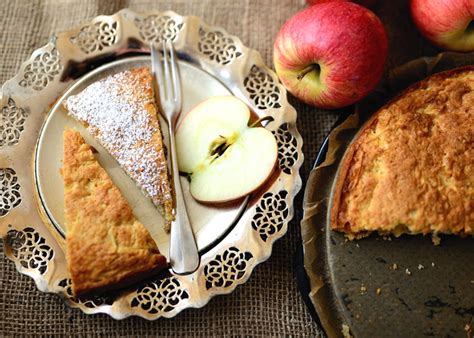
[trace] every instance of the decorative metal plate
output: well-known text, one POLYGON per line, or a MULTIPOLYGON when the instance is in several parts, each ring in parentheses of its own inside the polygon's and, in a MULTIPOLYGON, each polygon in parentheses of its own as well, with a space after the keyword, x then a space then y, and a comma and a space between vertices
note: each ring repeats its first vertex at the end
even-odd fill
POLYGON ((274 241, 283 236, 293 215, 293 199, 301 187, 299 169, 303 161, 302 140, 296 128, 296 111, 287 101, 286 92, 274 73, 265 65, 259 53, 244 46, 239 39, 219 28, 210 26, 193 16, 184 17, 170 11, 138 14, 127 9, 110 16, 100 16, 78 28, 58 34, 44 47, 34 51, 30 59, 22 65, 17 75, 3 85, 0 100, 0 234, 4 241, 7 256, 15 262, 18 271, 32 277, 41 291, 61 294, 69 305, 80 309, 86 313, 106 313, 118 320, 133 315, 152 320, 161 317, 173 317, 185 308, 203 306, 215 295, 229 293, 248 279, 255 266, 269 258, 274 241), (195 273, 187 276, 178 276, 166 271, 157 277, 118 294, 88 298, 76 298, 71 291, 71 283, 67 273, 63 237, 45 211, 48 207, 38 199, 38 186, 34 173, 37 142, 46 118, 59 97, 98 67, 108 65, 120 59, 125 63, 132 56, 147 55, 149 42, 159 42, 165 39, 172 39, 182 61, 200 69, 217 80, 234 95, 247 102, 258 116, 271 116, 275 119, 265 126, 277 136, 279 150, 279 168, 265 187, 250 197, 240 218, 217 243, 208 246, 201 256, 201 265, 195 273))

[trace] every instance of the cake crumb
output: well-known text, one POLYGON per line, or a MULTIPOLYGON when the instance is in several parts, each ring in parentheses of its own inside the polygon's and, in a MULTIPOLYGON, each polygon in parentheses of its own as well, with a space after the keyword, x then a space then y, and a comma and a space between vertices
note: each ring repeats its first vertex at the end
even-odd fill
POLYGON ((473 329, 471 325, 470 324, 466 324, 464 328, 465 332, 466 330, 466 335, 468 338, 473 337, 473 329))
POLYGON ((381 288, 377 288, 376 290, 376 294, 379 295, 381 294, 381 288))
POLYGON ((431 264, 432 267, 435 267, 435 263, 433 261, 431 264))
POLYGON ((411 274, 410 270, 407 268, 406 267, 405 274, 409 276, 411 275, 411 274))
POLYGON ((349 326, 346 324, 342 324, 342 328, 341 332, 344 338, 353 338, 353 336, 351 335, 349 326))
POLYGON ((390 267, 390 269, 395 270, 397 270, 398 269, 398 265, 395 263, 393 263, 390 267))
POLYGON ((359 248, 360 248, 359 244, 357 243, 356 242, 356 247, 359 248))
POLYGON ((441 241, 440 237, 436 234, 433 234, 432 237, 432 242, 435 246, 439 245, 441 241))
POLYGON ((363 283, 360 288, 361 294, 365 294, 367 291, 367 289, 365 285, 364 287, 363 283))
POLYGON ((424 266, 421 264, 418 265, 418 270, 420 270, 424 269, 424 266))

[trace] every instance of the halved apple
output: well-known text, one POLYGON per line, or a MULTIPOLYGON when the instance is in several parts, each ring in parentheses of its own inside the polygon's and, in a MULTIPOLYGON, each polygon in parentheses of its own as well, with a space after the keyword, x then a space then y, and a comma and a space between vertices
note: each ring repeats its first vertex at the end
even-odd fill
POLYGON ((179 170, 190 175, 190 193, 196 200, 209 203, 228 202, 249 194, 262 185, 271 174, 275 166, 278 155, 277 143, 273 134, 265 128, 249 126, 250 110, 244 102, 233 96, 219 96, 205 100, 186 114, 176 131, 176 146, 179 170))

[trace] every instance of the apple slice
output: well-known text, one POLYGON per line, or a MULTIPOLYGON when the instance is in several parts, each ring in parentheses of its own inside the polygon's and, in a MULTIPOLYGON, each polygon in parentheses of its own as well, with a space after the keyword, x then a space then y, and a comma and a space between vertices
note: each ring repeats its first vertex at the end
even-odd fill
POLYGON ((250 111, 247 105, 236 97, 230 96, 218 96, 206 100, 191 110, 184 118, 177 128, 176 135, 176 145, 179 170, 190 175, 190 193, 198 201, 209 203, 228 202, 249 194, 262 185, 271 174, 276 164, 278 153, 277 143, 273 134, 263 127, 249 127, 250 111))

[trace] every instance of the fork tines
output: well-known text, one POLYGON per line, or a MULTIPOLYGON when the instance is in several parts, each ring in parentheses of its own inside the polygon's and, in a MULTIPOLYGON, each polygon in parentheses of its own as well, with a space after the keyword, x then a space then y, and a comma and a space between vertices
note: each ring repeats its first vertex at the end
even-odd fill
POLYGON ((181 92, 176 54, 171 40, 163 40, 161 48, 163 55, 159 52, 155 43, 152 43, 151 47, 152 65, 152 70, 156 77, 159 84, 159 92, 161 100, 171 100, 175 102, 181 102, 181 92))

